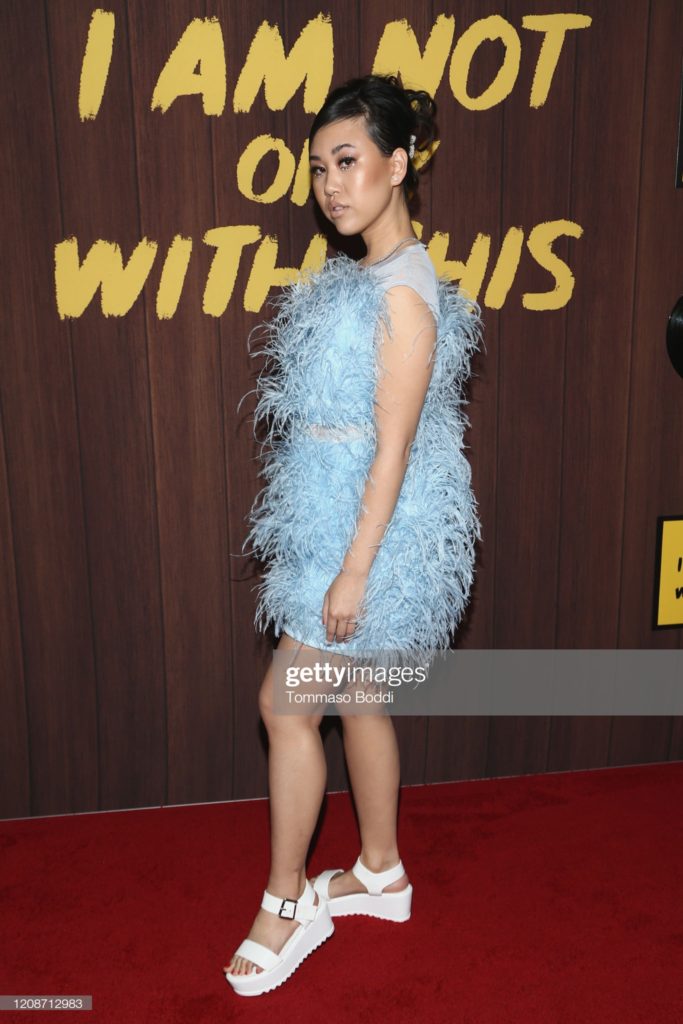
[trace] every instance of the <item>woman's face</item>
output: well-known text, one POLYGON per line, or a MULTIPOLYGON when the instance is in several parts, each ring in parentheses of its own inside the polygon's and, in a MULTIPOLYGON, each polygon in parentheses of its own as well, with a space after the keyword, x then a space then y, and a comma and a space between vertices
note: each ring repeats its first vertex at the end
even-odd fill
POLYGON ((310 160, 313 193, 324 214, 342 235, 359 234, 376 221, 390 205, 393 194, 403 179, 407 165, 407 155, 403 149, 397 149, 389 158, 382 153, 367 133, 363 116, 331 123, 318 130, 311 141, 310 160))

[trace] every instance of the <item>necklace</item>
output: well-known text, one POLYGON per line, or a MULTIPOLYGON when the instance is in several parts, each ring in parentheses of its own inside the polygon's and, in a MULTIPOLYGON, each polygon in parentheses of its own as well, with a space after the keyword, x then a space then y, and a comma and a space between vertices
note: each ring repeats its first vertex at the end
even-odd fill
POLYGON ((376 265, 387 260, 397 251, 399 247, 407 241, 419 241, 413 234, 399 241, 395 247, 387 254, 379 259, 367 264, 359 264, 365 269, 376 265))

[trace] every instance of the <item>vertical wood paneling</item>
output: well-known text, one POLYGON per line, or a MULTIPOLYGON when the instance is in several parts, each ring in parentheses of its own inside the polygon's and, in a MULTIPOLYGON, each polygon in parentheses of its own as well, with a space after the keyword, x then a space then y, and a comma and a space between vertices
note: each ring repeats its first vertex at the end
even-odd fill
POLYGON ((3 423, 0 414, 0 550, 2 554, 0 561, 0 706, 2 710, 0 717, 0 812, 6 817, 24 817, 30 815, 30 777, 27 712, 22 660, 22 645, 17 574, 14 555, 9 487, 5 459, 5 443, 3 423))
MULTIPOLYGON (((226 442, 226 468, 230 498, 230 512, 228 528, 230 615, 232 737, 230 741, 232 784, 230 795, 235 798, 260 796, 267 792, 267 734, 258 714, 258 691, 271 658, 273 640, 272 631, 265 636, 255 631, 253 621, 259 575, 255 561, 242 555, 242 545, 248 528, 245 520, 254 497, 263 482, 259 476, 258 447, 254 441, 252 424, 253 396, 245 399, 237 413, 238 402, 254 385, 260 362, 249 357, 247 341, 250 330, 267 316, 265 305, 259 313, 244 312, 243 298, 258 243, 244 250, 233 298, 220 324, 223 396, 223 429, 226 442)), ((228 70, 228 97, 224 116, 211 125, 214 158, 215 224, 257 224, 263 237, 269 234, 279 238, 278 265, 286 265, 288 226, 287 198, 269 206, 254 204, 241 194, 236 185, 236 163, 252 139, 261 134, 287 138, 287 111, 269 111, 261 88, 249 114, 233 112, 234 89, 258 26, 265 20, 279 25, 282 32, 283 5, 262 0, 244 7, 227 1, 211 5, 223 28, 228 70)), ((269 164, 255 182, 255 189, 266 188, 269 164)))
POLYGON ((164 114, 151 108, 151 98, 159 73, 192 18, 205 12, 192 0, 182 0, 171 5, 128 3, 129 33, 134 103, 134 138, 139 189, 141 235, 159 242, 159 254, 145 292, 144 313, 148 343, 152 432, 154 443, 164 630, 166 689, 168 786, 167 801, 172 804, 224 798, 230 782, 232 731, 226 637, 229 624, 229 599, 225 584, 227 557, 227 515, 220 338, 215 321, 202 313, 202 297, 214 249, 202 244, 203 235, 215 222, 210 122, 197 95, 178 97, 164 114), (160 321, 155 312, 155 293, 165 253, 176 232, 193 240, 193 250, 180 302, 172 319, 160 321))
MULTIPOLYGON (((636 247, 648 16, 647 4, 632 2, 621 4, 617 18, 611 6, 593 3, 581 7, 594 21, 578 53, 575 96, 575 142, 572 154, 571 216, 587 230, 575 250, 577 286, 569 311, 562 477, 561 535, 557 647, 611 647, 620 644, 618 629, 624 517, 632 348, 632 321, 637 263, 636 247)), ((590 763, 619 763, 612 732, 615 723, 597 719, 595 741, 603 733, 609 745, 603 759, 595 745, 590 763)), ((583 734, 588 724, 557 720, 554 740, 569 730, 583 734)), ((641 723, 643 734, 653 728, 650 720, 641 723)), ((572 756, 563 760, 563 767, 576 763, 572 756)), ((559 760, 556 746, 552 758, 559 760)))
MULTIPOLYGON (((624 526, 624 541, 622 546, 618 647, 675 648, 681 645, 681 630, 651 630, 652 589, 657 515, 678 514, 683 507, 683 448, 674 440, 683 436, 683 380, 674 372, 665 349, 666 320, 678 296, 682 294, 681 251, 683 236, 683 191, 673 188, 683 30, 683 7, 675 0, 654 0, 650 7, 638 213, 637 250, 633 315, 624 526)), ((683 756, 680 740, 681 719, 622 717, 613 722, 611 763, 639 763, 683 756)))
MULTIPOLYGON (((278 24, 288 53, 308 20, 320 12, 313 0, 160 4, 113 0, 117 40, 102 108, 94 121, 81 125, 77 110, 80 65, 93 7, 78 0, 7 2, 0 7, 4 146, 1 153, 6 290, 0 338, 0 701, 0 817, 266 796, 268 742, 256 700, 274 640, 253 630, 258 565, 241 554, 247 514, 261 481, 252 429, 253 395, 236 411, 259 369, 247 351, 247 334, 269 311, 244 312, 243 298, 257 244, 244 249, 233 298, 219 321, 202 313, 202 296, 214 249, 201 240, 214 225, 256 224, 279 241, 278 266, 300 266, 311 236, 326 225, 311 202, 301 210, 286 196, 270 205, 252 203, 236 188, 236 163, 250 141, 262 132, 284 139, 297 155, 313 118, 302 109, 302 87, 282 112, 268 110, 262 90, 248 115, 232 111, 235 84, 259 24, 278 24), (75 235, 81 260, 98 237, 119 243, 125 263, 143 236, 159 243, 157 258, 143 293, 125 318, 103 317, 98 296, 80 319, 60 322, 54 305, 54 244, 75 235), (228 94, 224 114, 207 118, 198 96, 180 97, 165 114, 150 109, 154 82, 189 21, 207 15, 219 18, 226 48, 228 94), (177 233, 193 239, 192 257, 178 310, 168 322, 156 316, 156 290, 167 248, 177 233)), ((520 33, 523 60, 512 95, 488 111, 469 113, 453 98, 446 74, 436 95, 441 146, 422 179, 418 221, 426 242, 436 230, 450 232, 449 259, 466 260, 479 231, 492 239, 481 303, 506 231, 565 216, 584 227, 583 237, 554 245, 577 279, 565 310, 542 313, 522 309, 521 294, 553 287, 526 249, 502 310, 483 307, 486 349, 473 360, 467 441, 483 528, 472 600, 454 645, 461 647, 671 647, 681 644, 681 630, 650 630, 656 516, 683 508, 681 382, 668 363, 664 342, 665 320, 682 287, 682 192, 673 188, 683 20, 677 0, 619 4, 573 3, 559 7, 592 15, 592 27, 568 34, 545 106, 529 108, 529 92, 542 37, 521 27, 524 14, 549 12, 542 0, 471 0, 439 6, 432 0, 391 0, 386 5, 332 4, 335 50, 333 85, 370 70, 386 23, 406 18, 422 49, 439 13, 455 17, 455 40, 477 19, 501 13, 520 33)), ((683 757, 681 718, 397 718, 404 784, 683 757)), ((338 719, 323 723, 330 791, 348 786, 338 719)), ((473 63, 468 86, 476 95, 494 78, 503 52, 500 44, 485 44, 473 63)), ((359 254, 363 246, 330 232, 330 246, 359 254)))
MULTIPOLYGON (((567 32, 545 103, 537 109, 529 104, 543 36, 522 27, 524 16, 549 13, 544 1, 508 0, 506 18, 518 30, 522 43, 522 62, 514 89, 504 105, 504 148, 501 184, 503 231, 519 226, 525 237, 517 274, 500 315, 500 343, 495 544, 496 555, 494 648, 551 648, 555 643, 560 539, 561 463, 567 324, 567 310, 530 311, 523 308, 523 294, 550 292, 555 284, 549 273, 537 264, 526 245, 534 226, 569 216, 572 155, 575 147, 573 94, 577 48, 587 30, 567 32)), ((506 716, 491 720, 488 773, 497 776, 545 770, 549 749, 550 729, 556 724, 555 741, 566 749, 561 757, 570 760, 564 723, 547 717, 506 716)), ((573 268, 577 247, 587 243, 583 240, 559 238, 552 248, 559 258, 573 268)), ((562 10, 575 12, 574 2, 562 10)))
POLYGON ((617 641, 623 513, 626 478, 626 451, 639 179, 648 6, 638 0, 627 0, 619 6, 618 18, 612 5, 585 3, 581 11, 594 18, 577 51, 574 142, 571 157, 571 218, 585 228, 581 241, 573 247, 576 286, 568 311, 568 339, 565 377, 560 550, 556 646, 613 647, 617 641))
MULTIPOLYGON (((99 293, 86 311, 61 329, 71 337, 88 565, 87 595, 90 602, 95 657, 97 697, 99 805, 102 809, 151 805, 165 801, 166 773, 165 697, 163 667, 163 626, 159 590, 159 564, 154 462, 143 302, 138 302, 124 318, 102 316, 99 293)), ((77 236, 81 261, 98 238, 120 244, 124 263, 140 240, 139 203, 126 9, 124 0, 108 6, 117 19, 114 52, 106 91, 97 118, 82 124, 77 107, 81 62, 89 29, 90 11, 78 0, 61 0, 47 8, 64 237, 77 236)))
MULTIPOLYGON (((52 246, 64 236, 49 67, 49 48, 44 5, 38 2, 0 4, 1 92, 7 128, 3 133, 3 252, 12 256, 3 262, 7 300, 2 304, 3 328, 0 334, 0 391, 19 620, 23 645, 23 682, 28 727, 31 792, 26 814, 45 815, 98 808, 98 753, 96 685, 79 444, 78 414, 70 329, 55 317, 52 246)), ((19 741, 23 733, 24 710, 16 696, 22 684, 21 674, 7 688, 14 695, 19 741)), ((13 635, 16 612, 10 603, 3 632, 13 635)), ((19 792, 23 791, 25 772, 20 762, 17 768, 19 792)))
MULTIPOLYGON (((466 261, 479 233, 490 236, 490 262, 482 291, 472 297, 481 303, 484 322, 484 348, 473 357, 467 413, 471 426, 464 436, 482 525, 482 540, 478 547, 474 582, 468 608, 452 646, 457 649, 486 649, 492 645, 494 612, 493 602, 496 567, 496 456, 498 425, 498 376, 500 311, 483 307, 485 287, 500 248, 504 231, 501 203, 504 103, 483 111, 470 111, 457 102, 448 83, 448 68, 437 94, 440 145, 432 166, 423 179, 432 191, 432 218, 429 229, 450 233, 449 259, 466 261)), ((425 780, 430 782, 483 777, 487 772, 490 720, 482 715, 428 718, 425 780)), ((505 10, 496 0, 468 0, 462 3, 442 5, 432 2, 433 20, 443 11, 455 18, 454 45, 474 22, 505 10)), ((495 79, 501 53, 492 45, 482 45, 469 69, 468 94, 477 96, 495 79)))

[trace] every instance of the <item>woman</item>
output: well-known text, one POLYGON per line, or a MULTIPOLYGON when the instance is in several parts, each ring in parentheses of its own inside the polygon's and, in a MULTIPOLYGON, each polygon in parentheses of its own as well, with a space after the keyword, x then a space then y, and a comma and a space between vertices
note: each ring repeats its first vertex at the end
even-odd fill
MULTIPOLYGON (((273 300, 278 311, 268 323, 267 368, 259 377, 255 422, 269 422, 263 471, 267 482, 250 512, 253 549, 266 564, 255 621, 262 628, 271 621, 280 637, 277 651, 359 655, 382 661, 428 661, 449 639, 464 612, 473 579, 474 548, 480 529, 462 437, 467 425, 462 387, 479 340, 479 309, 448 280, 438 278, 425 248, 413 233, 408 206, 418 184, 413 152, 433 142, 436 105, 427 92, 405 89, 395 76, 367 75, 335 88, 314 120, 309 137, 312 189, 321 210, 343 236, 361 235, 368 253, 359 263, 339 252, 319 272, 303 276, 273 300)), ((361 852, 352 870, 325 870, 311 883, 306 877, 306 855, 325 791, 326 765, 319 728, 323 714, 276 714, 273 705, 274 670, 271 663, 259 693, 260 711, 268 732, 271 823, 271 868, 263 901, 249 933, 223 971, 237 993, 254 996, 280 985, 334 931, 333 916, 364 913, 396 922, 410 918, 412 889, 397 846, 397 812, 400 771, 397 741, 390 715, 342 714, 345 755, 360 823, 361 852)))

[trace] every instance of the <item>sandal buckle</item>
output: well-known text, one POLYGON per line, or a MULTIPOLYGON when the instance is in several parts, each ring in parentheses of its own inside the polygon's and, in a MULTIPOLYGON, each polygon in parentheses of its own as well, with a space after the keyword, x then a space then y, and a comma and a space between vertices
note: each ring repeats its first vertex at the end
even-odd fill
POLYGON ((293 920, 295 919, 296 909, 299 900, 295 900, 284 898, 277 915, 282 918, 293 920), (293 905, 291 913, 289 913, 285 905, 289 903, 293 905))

